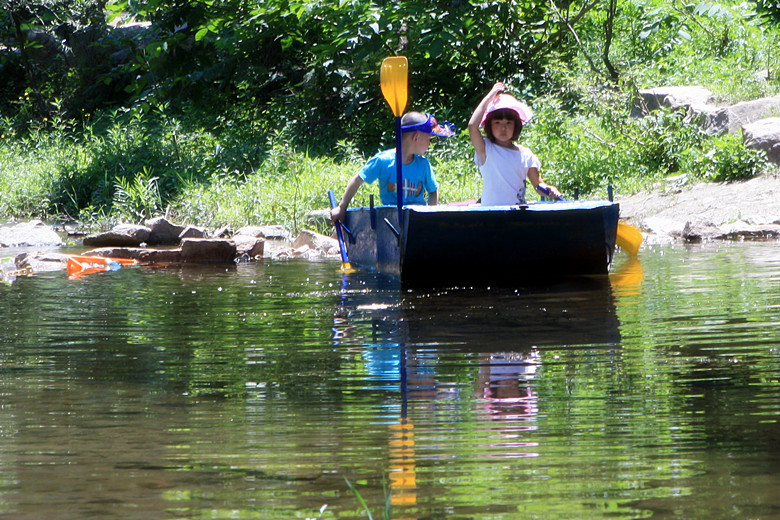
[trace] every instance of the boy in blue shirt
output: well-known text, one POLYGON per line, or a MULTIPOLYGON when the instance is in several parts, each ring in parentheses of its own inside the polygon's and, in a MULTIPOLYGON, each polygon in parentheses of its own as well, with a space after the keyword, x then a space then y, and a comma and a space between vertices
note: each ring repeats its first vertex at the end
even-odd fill
MULTIPOLYGON (((403 204, 408 205, 436 205, 438 201, 438 185, 429 162, 424 156, 428 149, 433 135, 447 137, 455 135, 451 124, 439 125, 433 116, 416 112, 408 112, 402 118, 402 146, 403 204), (425 193, 429 196, 426 202, 425 193)), ((348 183, 340 203, 330 211, 332 222, 343 221, 350 202, 362 184, 377 181, 379 185, 381 204, 386 205, 397 205, 397 187, 396 154, 394 148, 378 153, 369 160, 359 173, 352 177, 348 183)))

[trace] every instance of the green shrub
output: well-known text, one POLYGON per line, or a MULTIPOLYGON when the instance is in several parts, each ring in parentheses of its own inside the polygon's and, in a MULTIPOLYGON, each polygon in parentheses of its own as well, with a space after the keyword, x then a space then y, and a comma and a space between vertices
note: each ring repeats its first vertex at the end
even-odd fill
POLYGON ((765 152, 751 149, 744 146, 740 135, 730 134, 715 137, 709 142, 710 148, 698 156, 697 166, 701 169, 697 172, 701 178, 711 181, 737 181, 751 178, 765 171, 769 166, 765 152))

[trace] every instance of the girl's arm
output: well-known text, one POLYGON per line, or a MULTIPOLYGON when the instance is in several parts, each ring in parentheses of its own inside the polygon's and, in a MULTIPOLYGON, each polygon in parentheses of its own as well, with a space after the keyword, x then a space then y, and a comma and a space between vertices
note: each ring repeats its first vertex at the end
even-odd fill
POLYGON ((530 167, 526 176, 536 190, 546 196, 556 199, 561 199, 561 194, 557 188, 557 187, 548 184, 543 181, 537 167, 530 167))
POLYGON ((484 141, 479 126, 485 111, 489 103, 499 94, 504 91, 504 83, 496 82, 488 94, 484 97, 476 108, 469 121, 468 126, 470 139, 477 155, 480 159, 480 163, 484 163, 486 158, 484 141))

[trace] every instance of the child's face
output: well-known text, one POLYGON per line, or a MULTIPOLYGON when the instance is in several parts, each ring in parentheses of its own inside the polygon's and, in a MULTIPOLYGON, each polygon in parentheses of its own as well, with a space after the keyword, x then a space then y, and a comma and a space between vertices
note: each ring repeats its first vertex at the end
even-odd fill
POLYGON ((419 131, 414 133, 413 142, 414 153, 418 155, 424 155, 430 147, 432 135, 419 131))
POLYGON ((506 143, 511 142, 514 133, 515 123, 512 119, 492 119, 491 124, 491 131, 497 142, 506 143))

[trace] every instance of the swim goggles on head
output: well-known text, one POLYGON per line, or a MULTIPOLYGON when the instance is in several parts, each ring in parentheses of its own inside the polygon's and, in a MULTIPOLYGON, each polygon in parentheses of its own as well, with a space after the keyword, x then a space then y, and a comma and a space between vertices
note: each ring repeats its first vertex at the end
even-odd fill
POLYGON ((416 131, 420 131, 425 133, 442 137, 449 137, 455 135, 454 124, 447 122, 440 124, 437 122, 436 118, 429 114, 425 114, 427 118, 425 122, 411 125, 406 125, 402 126, 402 133, 416 131))

